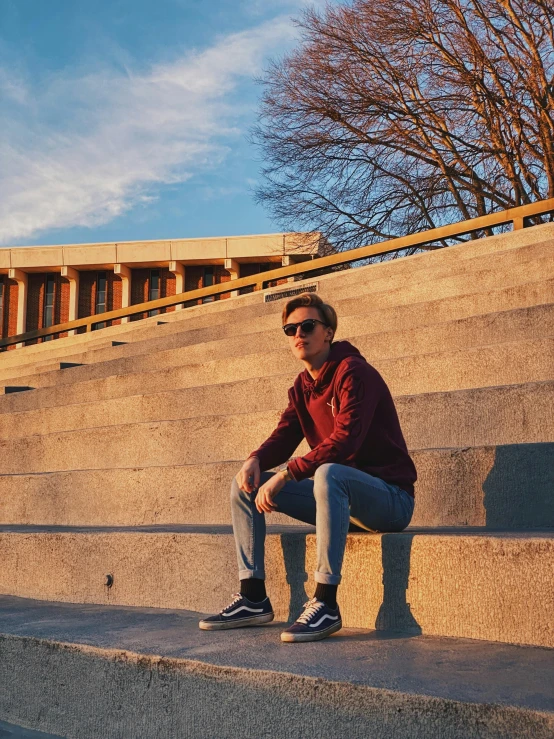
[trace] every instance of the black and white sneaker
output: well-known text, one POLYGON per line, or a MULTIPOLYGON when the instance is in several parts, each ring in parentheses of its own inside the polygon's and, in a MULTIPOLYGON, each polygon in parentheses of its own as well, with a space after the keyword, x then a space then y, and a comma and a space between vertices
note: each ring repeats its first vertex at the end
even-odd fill
POLYGON ((342 628, 342 621, 339 607, 333 609, 324 603, 318 600, 314 597, 303 606, 305 610, 291 626, 281 633, 281 640, 284 642, 304 642, 320 640, 325 638, 342 628))
POLYGON ((205 618, 199 622, 200 629, 207 630, 218 630, 236 628, 247 626, 260 625, 271 621, 275 618, 269 597, 258 603, 252 602, 239 593, 235 593, 232 602, 218 614, 205 618))

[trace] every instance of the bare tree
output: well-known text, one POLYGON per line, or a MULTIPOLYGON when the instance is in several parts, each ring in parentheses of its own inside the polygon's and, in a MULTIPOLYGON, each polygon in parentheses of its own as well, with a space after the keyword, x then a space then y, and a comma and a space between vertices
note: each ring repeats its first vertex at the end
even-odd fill
POLYGON ((341 249, 423 230, 554 196, 554 0, 354 0, 351 5, 328 7, 322 12, 307 10, 298 22, 302 35, 297 49, 280 61, 272 63, 264 78, 260 117, 252 138, 262 149, 264 182, 255 195, 286 228, 320 230, 341 249))

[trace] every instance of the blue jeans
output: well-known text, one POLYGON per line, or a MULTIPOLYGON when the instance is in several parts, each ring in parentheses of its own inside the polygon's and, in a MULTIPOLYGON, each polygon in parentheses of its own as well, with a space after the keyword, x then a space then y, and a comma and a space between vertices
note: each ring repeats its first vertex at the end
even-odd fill
MULTIPOLYGON (((414 509, 414 498, 401 488, 352 467, 333 463, 320 465, 313 478, 299 482, 288 481, 273 500, 278 511, 296 519, 316 526, 317 568, 314 574, 316 583, 339 584, 348 530, 363 530, 375 532, 400 532, 409 525, 414 509)), ((233 528, 236 545, 240 579, 254 578, 265 579, 264 550, 266 529, 265 514, 258 512, 255 506, 255 494, 242 491, 234 478, 231 487, 231 504, 233 528)), ((268 480, 274 473, 265 471, 261 476, 261 484, 268 480)))

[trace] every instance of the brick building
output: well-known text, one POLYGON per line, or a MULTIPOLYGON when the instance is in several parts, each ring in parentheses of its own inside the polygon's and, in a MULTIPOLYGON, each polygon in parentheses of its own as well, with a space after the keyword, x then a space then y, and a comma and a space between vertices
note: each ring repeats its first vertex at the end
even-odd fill
MULTIPOLYGON (((53 246, 9 247, 0 249, 0 329, 2 338, 104 312, 228 281, 304 260, 327 253, 329 246, 319 234, 279 233, 274 234, 246 236, 53 246)), ((130 320, 142 318, 141 313, 130 320)))

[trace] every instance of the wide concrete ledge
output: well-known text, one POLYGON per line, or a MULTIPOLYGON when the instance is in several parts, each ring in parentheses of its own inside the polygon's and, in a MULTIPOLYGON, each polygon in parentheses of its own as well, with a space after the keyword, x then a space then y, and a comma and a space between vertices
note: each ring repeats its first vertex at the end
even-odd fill
MULTIPOLYGON (((552 244, 548 242, 525 244, 517 249, 512 248, 491 256, 486 252, 475 257, 450 262, 453 254, 452 248, 422 256, 429 258, 439 256, 441 261, 416 262, 412 257, 335 274, 317 279, 325 293, 328 278, 332 279, 333 292, 329 297, 340 304, 342 295, 340 286, 344 287, 346 298, 353 291, 360 300, 369 293, 383 291, 379 304, 387 301, 391 294, 399 294, 398 302, 404 302, 407 284, 427 287, 431 281, 440 281, 441 276, 463 278, 463 274, 458 274, 461 269, 472 273, 471 292, 483 277, 491 290, 500 282, 512 286, 516 275, 516 283, 520 282, 525 269, 531 268, 533 274, 538 274, 543 278, 548 276, 552 250, 552 244), (537 271, 537 265, 524 263, 534 261, 541 255, 547 255, 544 269, 537 271), (365 281, 363 272, 370 268, 372 279, 365 281), (399 287, 394 290, 394 275, 398 277, 399 287), (490 268, 485 268, 485 260, 492 260, 490 268), (410 277, 408 284, 404 275, 406 270, 410 277), (392 274, 384 274, 383 269, 388 270, 392 274)), ((51 349, 44 348, 46 344, 25 348, 24 352, 10 353, 8 365, 23 363, 32 360, 32 352, 43 357, 50 356, 51 349)), ((91 345, 95 340, 91 335, 75 337, 75 342, 68 344, 65 338, 55 343, 60 352, 82 343, 86 346, 91 345)), ((144 330, 152 322, 142 322, 132 325, 111 327, 102 331, 113 332, 144 330)), ((193 324, 200 318, 217 319, 217 313, 195 313, 196 319, 187 309, 185 318, 193 324)), ((240 307, 236 301, 225 301, 212 304, 225 311, 240 307)), ((243 304, 246 311, 257 308, 258 313, 269 306, 243 304)), ((175 323, 174 313, 170 313, 171 322, 175 323)), ((270 310, 275 311, 275 306, 270 306, 270 310)))
MULTIPOLYGON (((360 296, 404 286, 414 283, 426 283, 446 277, 460 276, 469 272, 481 274, 492 268, 501 280, 509 279, 515 268, 521 269, 524 264, 545 258, 552 254, 553 247, 550 242, 539 241, 503 251, 490 253, 485 251, 470 258, 460 259, 451 259, 457 255, 449 249, 427 255, 426 261, 413 261, 409 258, 344 271, 316 278, 324 290, 328 279, 332 279, 334 294, 338 290, 355 291, 360 296), (371 270, 371 279, 366 279, 366 270, 371 270)), ((19 358, 36 353, 44 354, 48 349, 42 349, 42 344, 25 348, 25 351, 9 357, 10 362, 19 362, 19 358)), ((74 344, 92 341, 92 337, 81 336, 74 344)), ((229 310, 236 306, 235 301, 227 301, 229 310)), ((68 344, 63 339, 60 348, 68 344)), ((119 325, 118 330, 126 330, 119 325)), ((172 313, 166 314, 174 319, 172 313)), ((147 325, 140 322, 140 326, 147 325)))
MULTIPOLYGON (((0 475, 0 521, 4 524, 87 526, 129 526, 179 523, 184 524, 218 525, 231 523, 229 496, 231 480, 240 468, 241 460, 220 463, 145 467, 75 470, 37 474, 0 475)), ((454 449, 430 449, 411 452, 418 473, 415 508, 411 526, 477 526, 493 529, 554 528, 553 468, 554 443, 454 449)), ((276 513, 267 518, 269 523, 301 525, 283 514, 276 513)))
MULTIPOLYGON (((243 459, 273 432, 281 414, 280 409, 224 415, 222 407, 219 414, 203 415, 181 419, 100 426, 12 438, 0 439, 0 474, 15 474, 78 469, 96 469, 110 467, 141 467, 214 462, 243 459)), ((520 399, 527 394, 524 387, 520 392, 496 392, 496 399, 499 409, 499 418, 511 419, 512 424, 520 428, 520 441, 534 441, 527 435, 524 413, 529 404, 520 399), (519 400, 521 405, 508 412, 502 408, 503 395, 505 400, 519 400)), ((538 411, 548 409, 549 387, 531 383, 531 393, 537 388, 537 402, 531 405, 538 411)), ((434 403, 435 410, 442 406, 442 417, 436 417, 437 429, 451 421, 448 416, 448 397, 444 395, 434 403)), ((475 434, 490 432, 490 420, 486 415, 485 408, 475 434)), ((544 432, 539 432, 539 441, 551 441, 551 437, 546 430, 551 428, 549 421, 544 420, 544 432)), ((303 441, 296 453, 303 454, 309 449, 303 441)), ((467 422, 471 417, 472 403, 468 403, 467 422)), ((281 410, 283 406, 284 392, 278 397, 281 410)), ((412 436, 408 442, 411 448, 417 447, 412 436)), ((414 421, 413 412, 411 427, 417 424, 417 413, 414 421)), ((200 392, 195 401, 199 403, 202 397, 200 392)), ((418 401, 406 401, 413 407, 418 401)), ((458 401, 458 406, 463 405, 463 398, 458 401)), ((470 392, 466 391, 466 402, 470 392)))
MULTIPOLYGON (((554 405, 554 381, 541 382, 394 397, 406 443, 411 449, 543 442, 554 440, 554 418, 550 410, 554 405)), ((287 390, 296 375, 272 376, 270 381, 264 378, 163 392, 41 408, 11 413, 0 413, 0 438, 9 439, 112 425, 173 420, 214 415, 225 415, 280 411, 286 403, 287 390)))
POLYGON ((418 295, 427 295, 427 299, 432 296, 436 298, 481 291, 501 285, 505 287, 512 286, 537 279, 542 275, 544 280, 553 277, 552 259, 553 245, 549 244, 533 247, 534 252, 540 251, 543 255, 523 260, 513 266, 511 274, 509 268, 503 269, 504 255, 498 255, 497 259, 491 259, 487 266, 481 265, 468 265, 464 271, 452 270, 450 274, 444 273, 435 279, 430 274, 427 280, 421 278, 425 273, 417 271, 412 274, 408 269, 405 275, 387 290, 387 280, 383 280, 381 290, 375 293, 369 287, 361 289, 355 273, 350 271, 350 284, 335 284, 331 282, 326 283, 320 278, 320 292, 336 300, 349 298, 355 301, 360 293, 366 292, 368 301, 379 294, 379 302, 375 301, 377 305, 394 305, 415 302, 418 295), (501 274, 501 281, 495 280, 501 274))
POLYGON ((200 614, 187 611, 73 605, 0 597, 0 679, 4 687, 0 695, 0 716, 48 731, 85 739, 133 737, 172 739, 178 736, 258 739, 262 736, 295 739, 311 735, 317 725, 317 736, 336 736, 411 739, 550 739, 554 730, 554 669, 550 650, 474 641, 345 629, 321 643, 286 645, 279 641, 280 624, 221 633, 199 631, 197 624, 200 614))
MULTIPOLYGON (((344 288, 344 295, 335 284, 330 298, 336 302, 338 298, 356 296, 356 302, 349 304, 347 313, 362 313, 372 308, 411 303, 418 300, 445 297, 491 289, 499 285, 499 265, 485 270, 471 272, 471 280, 468 285, 468 274, 459 274, 434 280, 430 278, 421 282, 415 279, 403 278, 396 288, 385 281, 379 293, 378 287, 369 282, 370 287, 378 291, 363 295, 370 289, 363 284, 354 284, 344 288)), ((548 257, 520 265, 517 270, 508 268, 501 280, 504 286, 515 285, 538 279, 546 279, 554 277, 552 253, 548 257)), ((50 378, 48 371, 40 372, 41 378, 27 384, 42 385, 56 383, 55 375, 50 378)), ((19 368, 17 377, 31 377, 34 375, 27 375, 19 368)), ((278 321, 276 315, 276 326, 278 321)))
MULTIPOLYGON (((396 330, 366 334, 368 315, 361 314, 344 317, 336 337, 337 341, 346 339, 361 347, 365 347, 366 356, 370 356, 372 361, 437 352, 462 350, 469 347, 543 337, 554 333, 554 303, 479 315, 405 330, 396 330)), ((38 374, 13 378, 11 369, 0 373, 0 382, 8 382, 5 375, 33 387, 49 386, 129 373, 189 365, 251 355, 254 346, 257 353, 274 353, 280 349, 290 355, 288 341, 280 328, 276 327, 250 335, 232 337, 183 346, 179 346, 179 336, 173 336, 172 347, 161 346, 157 352, 154 345, 150 352, 90 364, 85 356, 73 356, 73 362, 55 362, 36 369, 38 374), (69 378, 67 372, 59 373, 60 369, 76 369, 69 378)))
MULTIPOLYGON (((384 276, 402 270, 414 271, 420 268, 426 268, 433 263, 438 265, 443 261, 461 262, 495 252, 499 254, 499 261, 502 254, 512 250, 524 249, 535 244, 552 244, 552 224, 545 225, 479 240, 473 243, 463 244, 446 249, 414 255, 397 260, 371 264, 365 270, 371 269, 372 277, 384 276)), ((215 319, 218 313, 234 309, 264 311, 272 306, 262 304, 262 294, 256 293, 239 297, 231 301, 217 301, 213 303, 190 308, 181 315, 177 312, 168 314, 167 319, 171 322, 183 319, 191 322, 191 327, 196 321, 202 325, 215 319)), ((105 328, 100 332, 61 339, 55 343, 60 348, 80 343, 92 345, 101 337, 128 331, 128 325, 105 328)), ((47 351, 49 347, 46 343, 25 348, 22 353, 10 355, 9 361, 19 363, 19 357, 47 351)), ((324 283, 328 280, 337 280, 343 275, 337 273, 317 278, 318 282, 324 283)), ((156 321, 146 319, 135 326, 139 330, 149 325, 154 325, 156 321)))
MULTIPOLYGON (((65 345, 49 349, 40 355, 40 360, 31 357, 16 363, 8 362, 14 352, 2 356, 3 378, 28 374, 33 366, 43 372, 47 365, 64 357, 81 361, 89 364, 145 354, 166 349, 202 344, 232 337, 242 337, 243 342, 264 331, 273 331, 279 323, 278 315, 265 313, 254 317, 215 323, 203 328, 192 328, 175 320, 163 326, 140 326, 135 323, 129 325, 136 327, 132 333, 124 335, 125 342, 113 342, 105 338, 88 344, 65 345)), ((392 331, 399 332, 479 315, 494 313, 547 304, 554 299, 554 281, 542 281, 527 283, 513 288, 507 288, 408 305, 369 310, 364 313, 363 333, 374 335, 392 331)), ((345 312, 340 312, 340 333, 344 334, 345 319, 351 319, 345 312)), ((354 314, 351 320, 361 321, 362 315, 354 314)), ((340 311, 340 300, 336 304, 340 311)))
MULTIPOLYGON (((371 337, 363 336, 357 342, 359 350, 383 376, 394 396, 551 380, 554 362, 554 338, 548 337, 476 346, 455 350, 373 360, 371 353, 371 337)), ((36 396, 26 401, 6 403, 0 396, 0 413, 32 408, 111 398, 191 387, 214 385, 264 376, 269 382, 272 376, 288 372, 296 374, 299 370, 299 363, 292 355, 289 348, 274 352, 254 353, 182 366, 116 375, 79 381, 79 372, 89 368, 77 367, 58 374, 66 383, 40 388, 27 395, 36 396)))
MULTIPOLYGON (((340 596, 344 624, 348 627, 393 630, 554 647, 554 532, 497 532, 457 529, 434 530, 416 529, 394 534, 351 533, 347 540, 340 596)), ((8 595, 80 603, 190 609, 205 612, 219 611, 225 598, 237 588, 235 544, 229 527, 67 528, 1 526, 0 531, 0 592, 8 595), (106 575, 113 575, 112 587, 106 586, 106 575)), ((266 565, 269 591, 278 620, 287 620, 312 591, 316 540, 311 528, 285 527, 271 529, 266 542, 266 565)))
MULTIPOLYGON (((421 303, 373 311, 367 314, 366 334, 392 329, 411 328, 479 314, 489 309, 500 309, 530 306, 548 302, 554 294, 554 280, 534 283, 527 283, 516 288, 504 288, 484 294, 479 293, 421 303)), ((211 335, 213 339, 224 338, 237 331, 249 332, 273 328, 275 315, 264 314, 252 319, 221 323, 205 328, 198 328, 184 331, 178 322, 161 327, 137 329, 137 335, 153 331, 155 336, 166 333, 166 329, 180 331, 175 336, 179 341, 185 334, 192 344, 204 341, 211 335)), ((20 400, 15 400, 13 396, 0 398, 0 415, 32 407, 42 407, 53 404, 49 394, 44 392, 35 393, 22 404, 20 400)), ((125 347, 117 347, 106 351, 117 352, 110 357, 116 358, 125 347)), ((81 403, 83 398, 79 398, 68 402, 81 403)), ((2 362, 11 357, 11 353, 2 357, 2 362)), ((149 346, 149 341, 144 340, 145 349, 149 346)), ((60 402, 65 403, 66 399, 64 394, 60 402)), ((262 310, 265 306, 257 306, 262 310)), ((137 344, 143 344, 141 339, 137 344)))

